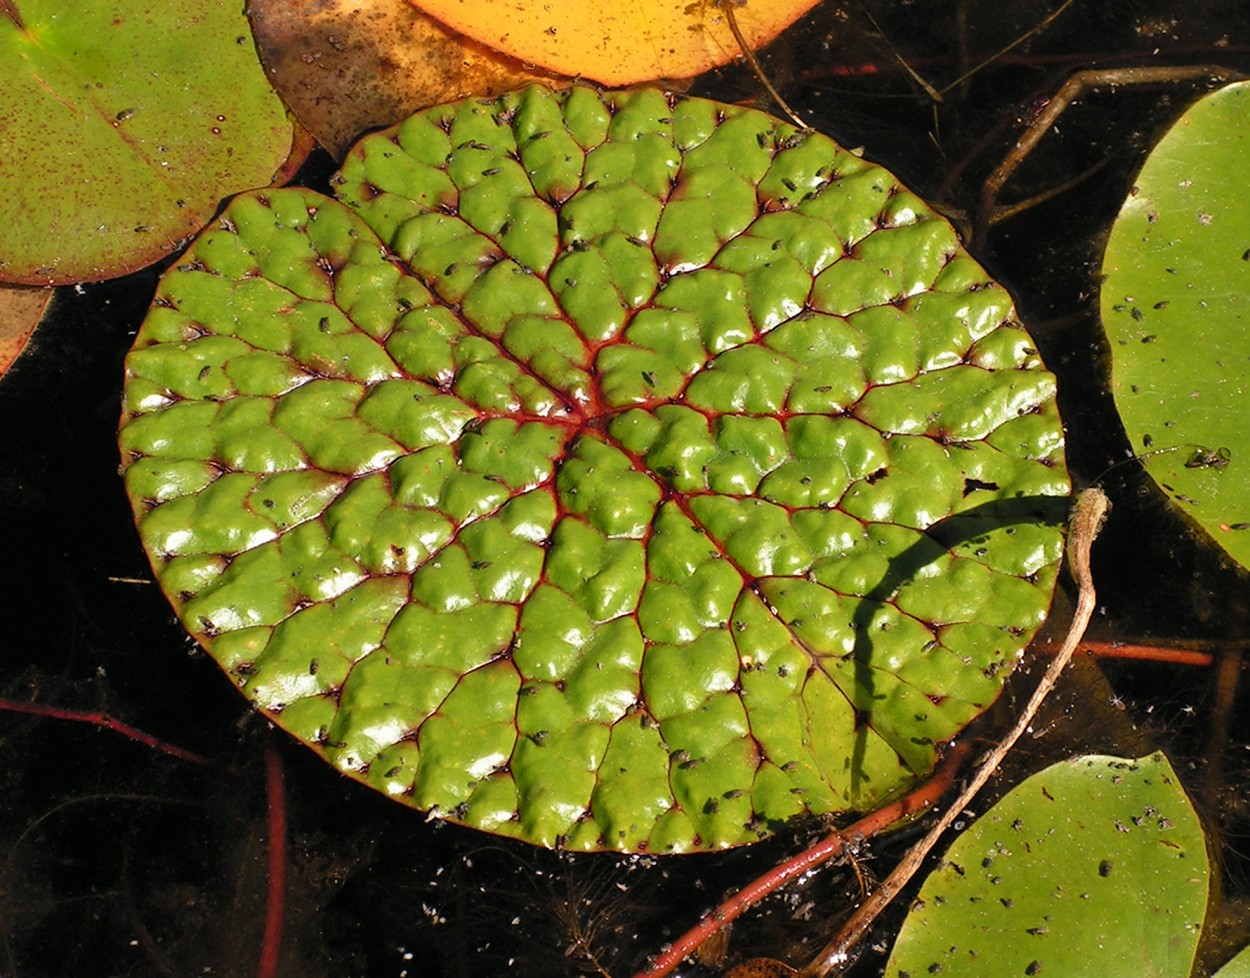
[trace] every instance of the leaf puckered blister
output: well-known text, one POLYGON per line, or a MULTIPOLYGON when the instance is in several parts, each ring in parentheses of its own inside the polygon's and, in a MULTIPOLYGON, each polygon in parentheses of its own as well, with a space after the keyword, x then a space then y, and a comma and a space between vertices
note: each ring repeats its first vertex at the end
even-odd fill
POLYGON ((534 90, 437 107, 360 141, 336 181, 341 203, 295 189, 239 198, 166 276, 129 359, 121 441, 127 484, 154 568, 184 623, 261 710, 345 772, 405 803, 478 828, 571 849, 690 851, 753 842, 794 816, 869 809, 929 770, 939 746, 988 705, 1047 610, 1061 552, 1066 475, 1052 385, 1005 295, 961 250, 949 226, 880 167, 759 112, 649 91, 534 90))

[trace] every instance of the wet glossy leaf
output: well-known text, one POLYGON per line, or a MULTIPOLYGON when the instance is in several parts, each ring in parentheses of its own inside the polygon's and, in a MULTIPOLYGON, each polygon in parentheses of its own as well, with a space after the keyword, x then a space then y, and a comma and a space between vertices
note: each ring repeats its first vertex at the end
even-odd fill
POLYGON ((794 815, 870 808, 931 767, 936 747, 989 704, 1046 610, 1060 553, 1066 479, 1052 385, 1005 295, 960 248, 951 227, 881 168, 762 113, 647 90, 612 94, 531 90, 431 109, 356 146, 337 181, 343 204, 298 189, 239 198, 166 276, 129 359, 122 444, 127 484, 154 567, 184 622, 259 707, 346 772, 406 803, 481 828, 569 848, 678 851, 751 842, 794 815))
POLYGON ((1176 449, 1142 459, 1147 471, 1179 508, 1243 566, 1250 566, 1250 380, 1246 367, 1250 355, 1250 211, 1246 209, 1243 161, 1250 150, 1250 82, 1224 88, 1193 105, 1151 152, 1113 228, 1104 259, 1101 313, 1111 346, 1116 404, 1135 452, 1176 449))
POLYGON ((1057 764, 1024 781, 961 835, 923 885, 898 938, 885 972, 887 978, 940 974, 993 978, 1011 975, 1102 975, 1138 978, 1185 978, 1190 974, 1206 908, 1209 872, 1205 841, 1200 822, 1166 758, 1158 753, 1138 760, 1092 755, 1057 764))
POLYGON ((366 131, 399 122, 416 109, 468 95, 491 96, 536 80, 555 79, 451 30, 406 0, 344 0, 318 3, 313 9, 303 0, 256 0, 248 4, 248 13, 270 81, 303 125, 340 161, 354 140, 366 131))
POLYGON ((216 0, 153 4, 127 0, 67 5, 56 0, 18 0, 0 8, 0 165, 5 192, 0 201, 0 280, 32 284, 66 283, 113 277, 147 265, 177 248, 212 216, 223 197, 238 190, 268 185, 291 147, 291 130, 280 101, 266 82, 240 4, 216 0))
MULTIPOLYGON (((537 65, 566 76, 574 76, 615 86, 657 79, 691 77, 742 56, 720 4, 707 0, 651 0, 590 4, 573 0, 496 0, 488 5, 467 0, 412 0, 418 6, 457 31, 525 63, 537 65)), ((752 49, 764 45, 814 5, 816 0, 751 0, 734 8, 738 26, 752 49)))

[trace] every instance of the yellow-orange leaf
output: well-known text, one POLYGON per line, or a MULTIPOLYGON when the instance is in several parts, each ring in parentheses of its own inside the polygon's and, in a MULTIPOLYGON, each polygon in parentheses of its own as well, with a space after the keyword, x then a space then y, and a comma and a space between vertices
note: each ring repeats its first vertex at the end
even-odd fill
MULTIPOLYGON (((418 6, 457 31, 520 60, 564 75, 577 76, 609 85, 624 85, 651 79, 689 77, 732 60, 741 53, 721 5, 715 0, 598 0, 412 0, 418 6)), ((751 0, 734 6, 735 19, 751 48, 763 45, 814 5, 817 0, 751 0)))

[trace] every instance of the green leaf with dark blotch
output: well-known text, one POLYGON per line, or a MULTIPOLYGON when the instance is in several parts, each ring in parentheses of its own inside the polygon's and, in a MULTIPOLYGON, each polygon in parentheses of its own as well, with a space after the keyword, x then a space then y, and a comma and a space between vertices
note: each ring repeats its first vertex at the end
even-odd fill
POLYGON ((1112 354, 1115 401, 1134 451, 1142 453, 1145 469, 1173 502, 1242 566, 1250 566, 1250 379, 1250 214, 1246 204, 1245 160, 1250 152, 1250 83, 1242 82, 1219 90, 1194 104, 1152 150, 1113 228, 1104 258, 1101 312, 1112 354))
POLYGON ((0 6, 0 153, 0 281, 45 285, 111 278, 147 266, 178 248, 213 216, 224 196, 240 190, 268 186, 290 150, 293 130, 260 65, 241 3, 218 0, 173 0, 156 4, 134 0, 102 0, 69 4, 54 0, 13 0, 0 6))
POLYGON ((572 849, 683 851, 752 842, 796 815, 872 808, 931 768, 936 746, 985 709, 1046 612, 1060 554, 1067 485, 1052 385, 1004 293, 960 248, 950 227, 881 168, 759 112, 648 91, 602 94, 581 87, 560 95, 539 89, 434 108, 359 143, 336 181, 343 204, 297 189, 238 198, 165 277, 128 362, 121 450, 143 540, 179 616, 258 707, 345 772, 408 804, 479 828, 572 849))
POLYGON ((884 973, 889 978, 914 978, 934 974, 992 978, 1021 975, 1102 975, 1127 978, 1185 978, 1190 974, 1207 907, 1209 867, 1202 825, 1166 758, 1158 753, 1138 760, 1092 755, 1058 763, 1023 782, 961 834, 923 885, 902 928, 884 973))

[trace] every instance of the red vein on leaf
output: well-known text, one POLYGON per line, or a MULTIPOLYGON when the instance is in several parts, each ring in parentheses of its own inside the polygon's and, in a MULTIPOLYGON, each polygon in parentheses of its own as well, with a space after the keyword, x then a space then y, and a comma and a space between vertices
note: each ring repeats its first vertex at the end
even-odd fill
POLYGON ((25 26, 12 0, 0 0, 0 13, 11 19, 18 29, 25 31, 25 26))

